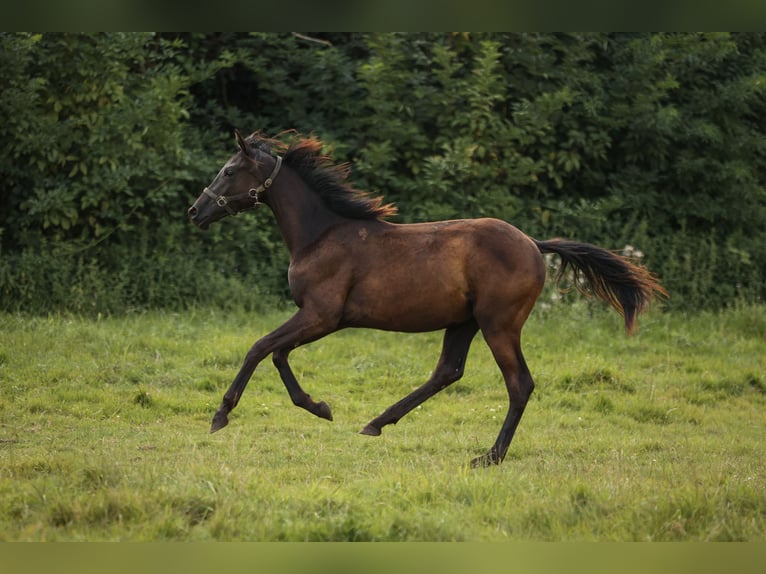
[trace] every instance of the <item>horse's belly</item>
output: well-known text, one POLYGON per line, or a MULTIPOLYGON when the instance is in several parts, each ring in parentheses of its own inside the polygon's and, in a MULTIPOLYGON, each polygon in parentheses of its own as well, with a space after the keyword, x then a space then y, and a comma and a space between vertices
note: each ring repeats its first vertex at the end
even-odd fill
POLYGON ((421 276, 415 275, 404 277, 390 277, 382 276, 376 281, 361 282, 349 294, 344 311, 343 322, 345 326, 374 328, 378 329, 413 332, 419 332, 437 330, 453 324, 465 322, 472 316, 470 296, 461 281, 452 281, 445 283, 432 276, 421 276))

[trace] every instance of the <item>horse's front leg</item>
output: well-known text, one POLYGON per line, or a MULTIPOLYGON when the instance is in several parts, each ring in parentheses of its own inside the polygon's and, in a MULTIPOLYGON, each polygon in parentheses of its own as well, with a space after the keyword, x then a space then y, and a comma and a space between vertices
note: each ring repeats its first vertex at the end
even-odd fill
MULTIPOLYGON (((281 349, 292 349, 298 346, 318 339, 336 329, 336 324, 329 324, 313 314, 302 309, 282 325, 256 342, 248 352, 241 368, 223 398, 221 405, 212 420, 211 433, 219 430, 228 424, 228 415, 237 405, 257 365, 270 354, 281 349)), ((313 412, 319 416, 328 415, 323 417, 331 420, 329 409, 325 403, 315 403, 317 410, 313 412)), ((280 373, 293 399, 293 393, 301 393, 308 397, 300 388, 294 378, 295 388, 288 384, 282 369, 280 373)))
POLYGON ((293 347, 277 349, 273 354, 273 361, 288 392, 293 404, 304 409, 321 418, 332 421, 333 419, 329 405, 323 401, 317 402, 312 399, 309 394, 304 391, 298 382, 288 362, 288 356, 293 347))

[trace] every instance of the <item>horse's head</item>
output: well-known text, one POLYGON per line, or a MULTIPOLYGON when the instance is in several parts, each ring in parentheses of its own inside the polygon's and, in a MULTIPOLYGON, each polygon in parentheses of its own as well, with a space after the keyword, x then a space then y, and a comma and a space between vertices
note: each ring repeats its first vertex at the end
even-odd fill
POLYGON ((191 221, 203 229, 207 229, 210 224, 228 215, 235 215, 245 210, 255 208, 259 206, 262 193, 271 186, 281 167, 281 157, 271 155, 265 146, 254 144, 242 137, 238 130, 234 130, 239 149, 225 164, 214 179, 197 199, 188 211, 191 221))

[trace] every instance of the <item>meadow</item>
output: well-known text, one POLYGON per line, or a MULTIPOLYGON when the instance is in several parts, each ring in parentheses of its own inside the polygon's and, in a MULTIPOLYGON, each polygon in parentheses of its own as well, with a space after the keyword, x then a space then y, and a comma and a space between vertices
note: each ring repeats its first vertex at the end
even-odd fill
POLYGON ((746 306, 718 312, 666 313, 657 308, 639 319, 639 333, 626 338, 617 314, 584 302, 537 307, 524 330, 524 351, 537 386, 503 465, 472 470, 467 463, 492 445, 506 411, 507 396, 499 371, 479 335, 470 350, 465 377, 374 438, 357 434, 364 424, 427 378, 439 355, 441 335, 346 330, 293 352, 290 363, 307 392, 332 406, 335 422, 321 420, 293 406, 269 359, 260 364, 227 428, 209 435, 210 420, 250 345, 289 316, 289 309, 258 315, 201 309, 182 314, 151 312, 95 319, 61 316, 0 315, 0 541, 186 541, 219 540, 278 541, 766 541, 766 307, 746 306))

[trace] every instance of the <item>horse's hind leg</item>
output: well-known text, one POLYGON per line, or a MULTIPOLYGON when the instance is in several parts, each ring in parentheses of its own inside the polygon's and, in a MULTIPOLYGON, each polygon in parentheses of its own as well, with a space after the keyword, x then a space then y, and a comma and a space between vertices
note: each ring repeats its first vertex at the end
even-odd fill
POLYGON ((482 332, 502 372, 506 385, 509 397, 509 408, 507 414, 495 443, 485 455, 476 458, 471 461, 473 467, 488 466, 492 464, 498 464, 503 461, 515 432, 534 387, 534 383, 521 351, 519 329, 508 332, 482 332))
POLYGON ((284 384, 294 405, 302 408, 321 418, 332 421, 333 419, 330 408, 324 401, 316 402, 301 387, 293 373, 288 362, 288 356, 292 348, 282 348, 273 353, 273 363, 277 369, 284 384))
POLYGON ((464 372, 465 362, 471 342, 478 331, 478 324, 472 319, 468 322, 450 327, 445 332, 440 359, 431 377, 427 382, 387 409, 379 416, 368 423, 359 433, 374 436, 380 435, 382 427, 389 424, 394 424, 413 409, 435 394, 461 378, 464 372))

